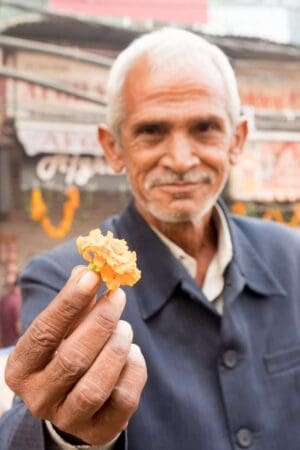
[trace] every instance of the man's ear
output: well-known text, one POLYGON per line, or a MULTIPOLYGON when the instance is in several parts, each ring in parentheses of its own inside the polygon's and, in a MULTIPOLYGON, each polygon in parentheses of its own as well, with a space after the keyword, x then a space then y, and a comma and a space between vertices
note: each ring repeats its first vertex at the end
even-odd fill
POLYGON ((233 165, 237 164, 245 142, 248 135, 248 124, 247 119, 243 118, 237 123, 236 128, 229 154, 229 160, 231 165, 233 165))
POLYGON ((103 149, 106 159, 111 168, 116 172, 121 172, 125 165, 123 152, 120 146, 117 142, 116 139, 106 124, 100 124, 98 127, 98 140, 103 149))

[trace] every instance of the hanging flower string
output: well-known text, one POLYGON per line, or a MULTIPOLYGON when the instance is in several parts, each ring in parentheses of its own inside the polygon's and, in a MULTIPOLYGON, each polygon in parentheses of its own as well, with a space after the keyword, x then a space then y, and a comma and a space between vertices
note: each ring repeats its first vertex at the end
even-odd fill
MULTIPOLYGON (((292 211, 288 213, 288 219, 282 210, 277 206, 267 206, 264 212, 261 213, 257 210, 254 215, 257 217, 260 217, 267 220, 272 220, 280 223, 284 223, 292 227, 296 228, 300 228, 300 202, 293 204, 292 211)), ((248 208, 246 203, 240 202, 234 202, 231 206, 231 211, 235 214, 246 216, 247 215, 253 215, 253 211, 249 213, 248 208)))
POLYGON ((75 187, 69 187, 66 191, 66 195, 67 199, 64 203, 63 208, 62 218, 60 223, 58 226, 54 226, 51 221, 47 214, 47 207, 43 198, 41 190, 38 188, 33 189, 31 194, 30 209, 31 216, 32 220, 36 221, 41 223, 42 227, 49 237, 54 238, 64 238, 69 232, 72 226, 74 218, 75 210, 79 207, 80 203, 80 195, 79 190, 75 187))

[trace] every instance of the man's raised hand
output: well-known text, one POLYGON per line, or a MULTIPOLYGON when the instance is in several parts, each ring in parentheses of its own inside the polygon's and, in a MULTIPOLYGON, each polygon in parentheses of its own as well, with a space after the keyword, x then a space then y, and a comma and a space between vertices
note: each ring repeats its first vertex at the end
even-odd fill
POLYGON ((9 358, 6 369, 6 381, 12 390, 21 397, 33 415, 49 421, 63 431, 73 435, 90 444, 99 445, 108 443, 121 431, 125 428, 131 416, 138 406, 139 401, 147 376, 145 361, 138 346, 132 343, 133 333, 130 324, 120 319, 126 300, 124 292, 120 289, 104 294, 97 303, 95 296, 101 280, 95 273, 79 266, 73 272, 67 283, 50 304, 34 321, 19 341, 9 358))

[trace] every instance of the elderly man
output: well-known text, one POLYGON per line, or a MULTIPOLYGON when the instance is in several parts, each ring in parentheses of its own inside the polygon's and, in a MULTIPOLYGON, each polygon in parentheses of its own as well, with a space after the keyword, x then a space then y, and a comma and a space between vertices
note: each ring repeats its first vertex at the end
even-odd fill
POLYGON ((232 217, 218 199, 227 179, 230 166, 236 163, 247 135, 247 122, 239 116, 239 99, 235 77, 228 61, 220 50, 197 36, 185 31, 167 29, 146 35, 133 43, 119 56, 112 70, 108 86, 108 126, 99 126, 99 138, 109 163, 117 172, 126 169, 134 198, 121 215, 108 220, 101 228, 127 240, 131 249, 136 249, 143 278, 135 287, 103 294, 96 303, 99 282, 96 274, 82 267, 73 242, 33 259, 23 274, 24 314, 26 331, 11 355, 6 372, 7 382, 17 395, 13 408, 1 421, 0 450, 31 450, 75 448, 147 450, 227 450, 250 448, 257 450, 299 450, 300 446, 300 268, 300 238, 291 231, 275 224, 232 217))

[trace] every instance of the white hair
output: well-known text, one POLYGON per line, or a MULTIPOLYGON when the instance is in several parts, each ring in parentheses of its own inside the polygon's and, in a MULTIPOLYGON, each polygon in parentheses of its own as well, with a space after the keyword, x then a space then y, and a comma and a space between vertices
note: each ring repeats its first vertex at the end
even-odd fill
POLYGON ((195 63, 196 56, 203 54, 209 57, 219 72, 222 78, 227 96, 227 102, 228 114, 232 124, 236 124, 240 113, 240 101, 235 74, 227 57, 222 50, 194 33, 181 29, 167 27, 150 33, 145 34, 135 40, 124 50, 119 55, 112 66, 108 80, 107 89, 107 123, 116 138, 119 140, 120 136, 120 126, 125 113, 125 106, 123 100, 123 87, 127 76, 130 70, 141 56, 147 55, 150 71, 158 71, 165 67, 170 71, 180 73, 180 71, 190 65, 195 63))

